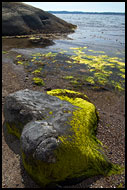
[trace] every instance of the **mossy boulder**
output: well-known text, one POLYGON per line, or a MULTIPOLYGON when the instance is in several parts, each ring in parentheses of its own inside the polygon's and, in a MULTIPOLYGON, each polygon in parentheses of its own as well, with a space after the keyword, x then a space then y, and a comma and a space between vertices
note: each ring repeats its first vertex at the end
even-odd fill
POLYGON ((52 14, 42 10, 26 4, 21 2, 2 2, 2 35, 5 36, 25 35, 31 34, 44 33, 51 33, 62 32, 64 33, 69 32, 73 32, 76 27, 76 26, 61 19, 52 14))
POLYGON ((11 128, 10 122, 15 122, 15 127, 16 128, 11 129, 16 135, 15 130, 19 127, 16 122, 21 123, 22 119, 26 117, 25 122, 21 125, 23 126, 22 131, 19 135, 23 162, 25 168, 28 173, 39 185, 43 187, 51 185, 69 181, 73 179, 77 179, 94 176, 99 174, 106 175, 111 172, 113 166, 104 154, 101 146, 101 142, 96 138, 96 130, 98 121, 98 117, 97 112, 95 106, 91 103, 86 95, 77 92, 66 90, 59 89, 46 92, 49 94, 44 94, 39 92, 28 90, 19 91, 10 95, 6 99, 5 107, 4 111, 5 115, 5 119, 11 128), (27 110, 27 114, 22 117, 22 110, 27 110))

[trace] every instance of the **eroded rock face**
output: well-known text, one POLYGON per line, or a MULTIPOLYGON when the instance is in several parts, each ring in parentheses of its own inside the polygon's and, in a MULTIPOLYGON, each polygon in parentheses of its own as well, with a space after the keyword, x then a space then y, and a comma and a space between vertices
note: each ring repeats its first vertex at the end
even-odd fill
POLYGON ((51 14, 42 10, 26 4, 25 3, 17 2, 2 2, 2 35, 12 36, 17 35, 33 34, 38 33, 45 33, 64 32, 72 32, 76 26, 66 22, 64 20, 60 19, 54 15, 51 14))
POLYGON ((108 173, 110 170, 112 165, 104 155, 102 150, 100 150, 100 145, 95 136, 95 132, 97 125, 97 120, 98 120, 95 106, 89 102, 87 96, 80 93, 68 90, 59 89, 50 91, 46 94, 39 92, 25 89, 14 93, 6 97, 5 102, 4 109, 5 123, 9 130, 9 132, 15 134, 20 140, 20 147, 22 154, 22 158, 24 167, 28 173, 40 186, 44 187, 49 185, 56 184, 62 181, 70 180, 74 178, 85 177, 89 177, 95 175, 108 173))

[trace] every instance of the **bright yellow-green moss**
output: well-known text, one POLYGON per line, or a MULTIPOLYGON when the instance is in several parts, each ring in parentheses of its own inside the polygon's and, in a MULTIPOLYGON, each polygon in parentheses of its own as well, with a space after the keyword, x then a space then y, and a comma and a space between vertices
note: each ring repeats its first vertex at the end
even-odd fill
MULTIPOLYGON (((74 55, 70 56, 70 60, 65 61, 68 63, 85 64, 87 67, 88 71, 92 73, 93 77, 93 79, 90 78, 88 79, 91 84, 94 84, 94 79, 96 80, 99 85, 112 85, 116 88, 114 89, 124 90, 124 86, 123 82, 117 89, 110 80, 110 75, 113 80, 114 78, 114 83, 119 81, 118 80, 117 76, 115 75, 120 76, 119 73, 125 73, 125 63, 123 62, 121 62, 121 58, 117 57, 110 57, 107 55, 98 55, 106 52, 100 51, 88 50, 88 52, 97 53, 99 54, 97 55, 89 55, 85 53, 82 47, 77 47, 73 48, 73 47, 69 49, 72 49, 74 53, 74 55), (103 77, 104 78, 98 76, 101 75, 102 73, 103 77), (114 70, 115 67, 118 70, 114 70), (100 74, 97 76, 96 73, 100 74)), ((123 79, 123 76, 122 77, 123 79)))
POLYGON ((17 63, 23 65, 23 62, 22 61, 18 61, 17 63))
POLYGON ((5 51, 2 51, 2 54, 7 54, 9 52, 5 51))
POLYGON ((22 55, 17 55, 16 58, 18 58, 22 57, 22 55))
POLYGON ((46 186, 47 184, 54 183, 68 179, 75 178, 83 176, 84 177, 89 177, 100 174, 105 175, 116 173, 120 171, 119 167, 111 164, 102 153, 103 151, 101 145, 103 144, 96 138, 95 133, 97 125, 98 118, 95 106, 87 100, 87 96, 82 94, 78 92, 62 89, 58 89, 47 92, 50 95, 55 96, 61 99, 69 102, 73 105, 78 107, 73 111, 73 115, 68 122, 72 126, 71 130, 73 135, 69 135, 59 136, 58 140, 62 142, 59 146, 54 152, 56 159, 56 163, 48 163, 37 160, 35 160, 30 156, 26 157, 24 153, 22 152, 24 167, 34 180, 42 186, 46 186))
POLYGON ((36 77, 34 77, 33 80, 35 84, 44 86, 45 84, 43 80, 43 79, 36 77))
POLYGON ((94 78, 90 76, 84 79, 86 80, 86 81, 92 84, 95 84, 94 79, 94 78))
POLYGON ((36 74, 41 73, 42 69, 43 68, 39 68, 35 70, 31 73, 33 74, 36 74))
POLYGON ((66 79, 73 79, 75 77, 71 76, 66 76, 62 78, 66 79))

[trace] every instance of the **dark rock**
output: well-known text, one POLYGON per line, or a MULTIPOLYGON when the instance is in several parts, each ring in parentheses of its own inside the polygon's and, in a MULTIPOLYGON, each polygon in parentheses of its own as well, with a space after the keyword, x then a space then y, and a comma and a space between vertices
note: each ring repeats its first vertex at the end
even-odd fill
POLYGON ((57 139, 58 137, 58 133, 54 128, 52 123, 49 123, 45 121, 32 121, 34 122, 29 122, 24 128, 21 137, 21 144, 22 150, 25 154, 27 156, 32 155, 35 159, 50 163, 52 163, 56 162, 54 155, 53 157, 53 152, 57 147, 59 143, 57 139))
POLYGON ((38 120, 45 120, 48 122, 53 123, 53 124, 59 133, 64 132, 65 128, 63 127, 64 123, 71 114, 71 113, 73 109, 75 107, 68 102, 62 101, 56 97, 51 96, 40 92, 28 90, 26 89, 27 90, 22 90, 11 94, 6 97, 4 107, 4 111, 5 123, 6 123, 8 127, 13 128, 14 132, 16 129, 18 133, 18 138, 21 134, 22 130, 27 123, 33 120, 33 121, 38 120), (66 113, 64 112, 66 109, 66 113))
POLYGON ((65 32, 73 32, 76 26, 66 22, 64 20, 60 19, 54 15, 51 14, 42 10, 26 4, 21 2, 2 2, 2 35, 12 36, 17 35, 23 35, 41 33, 46 33, 65 32))
POLYGON ((55 44, 52 40, 48 39, 45 39, 41 37, 37 37, 39 38, 29 38, 29 40, 32 44, 37 45, 47 46, 48 45, 54 45, 55 44))

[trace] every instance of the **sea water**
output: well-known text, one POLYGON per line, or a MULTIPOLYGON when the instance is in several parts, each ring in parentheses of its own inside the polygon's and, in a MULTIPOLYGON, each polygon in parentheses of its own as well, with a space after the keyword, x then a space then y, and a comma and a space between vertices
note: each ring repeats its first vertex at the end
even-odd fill
POLYGON ((56 14, 54 15, 70 23, 77 25, 77 28, 74 33, 73 33, 67 36, 69 37, 66 41, 65 39, 61 40, 55 40, 56 44, 52 47, 50 48, 58 49, 62 47, 64 50, 68 50, 71 47, 81 47, 86 46, 90 49, 98 51, 104 51, 107 55, 111 56, 115 56, 115 54, 120 57, 124 57, 125 55, 125 15, 118 15, 114 14, 110 15, 100 14, 56 14))

